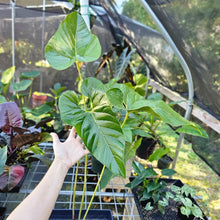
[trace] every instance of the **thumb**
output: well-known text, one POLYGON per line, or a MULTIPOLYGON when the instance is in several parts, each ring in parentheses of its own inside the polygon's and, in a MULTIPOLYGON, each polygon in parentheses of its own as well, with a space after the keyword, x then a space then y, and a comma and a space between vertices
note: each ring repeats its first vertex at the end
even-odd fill
POLYGON ((53 143, 59 143, 60 141, 58 135, 55 133, 50 133, 51 137, 52 135, 53 143))

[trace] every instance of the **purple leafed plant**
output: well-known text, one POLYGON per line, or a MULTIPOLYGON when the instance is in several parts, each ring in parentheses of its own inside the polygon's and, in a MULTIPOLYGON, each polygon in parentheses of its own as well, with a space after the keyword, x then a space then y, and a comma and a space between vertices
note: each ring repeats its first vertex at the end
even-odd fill
POLYGON ((15 102, 8 102, 0 104, 0 111, 1 115, 0 122, 0 129, 7 134, 8 134, 12 131, 12 127, 20 127, 22 124, 23 123, 22 118, 20 111, 20 110, 15 102))
POLYGON ((0 103, 0 130, 1 128, 0 137, 0 159, 1 157, 0 166, 0 191, 9 191, 15 187, 19 183, 22 178, 24 174, 24 166, 22 166, 26 164, 26 160, 30 153, 24 152, 21 150, 22 146, 35 143, 36 142, 40 142, 42 139, 42 135, 37 129, 33 129, 33 127, 30 129, 22 127, 23 122, 20 110, 15 102, 0 103))

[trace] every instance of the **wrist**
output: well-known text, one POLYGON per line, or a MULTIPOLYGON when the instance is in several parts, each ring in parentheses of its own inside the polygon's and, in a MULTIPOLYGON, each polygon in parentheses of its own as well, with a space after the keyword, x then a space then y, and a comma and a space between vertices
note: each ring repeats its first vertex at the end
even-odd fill
POLYGON ((55 157, 54 162, 53 160, 53 165, 54 163, 57 167, 61 167, 63 170, 63 171, 67 173, 67 172, 69 169, 69 168, 68 164, 64 161, 60 159, 55 157))

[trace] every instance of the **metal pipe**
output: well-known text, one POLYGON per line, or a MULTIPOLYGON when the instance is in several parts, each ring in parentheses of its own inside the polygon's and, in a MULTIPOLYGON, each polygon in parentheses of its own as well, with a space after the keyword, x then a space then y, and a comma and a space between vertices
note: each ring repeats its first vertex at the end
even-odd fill
MULTIPOLYGON (((188 99, 188 106, 186 110, 184 118, 189 119, 192 110, 193 104, 194 90, 192 77, 189 68, 180 52, 179 51, 174 42, 156 15, 145 0, 139 0, 139 1, 147 12, 151 17, 154 21, 161 32, 163 36, 169 44, 173 50, 179 61, 185 73, 188 83, 188 94, 189 92, 188 99)), ((177 146, 176 151, 175 157, 172 165, 172 169, 175 169, 176 164, 179 153, 179 151, 182 141, 184 137, 184 134, 180 134, 180 135, 177 146)))
MULTIPOLYGON (((41 57, 41 67, 42 67, 43 67, 44 59, 44 42, 45 26, 45 0, 43 0, 43 5, 42 20, 42 32, 41 47, 42 52, 41 57)), ((41 68, 40 81, 40 86, 39 91, 42 92, 43 88, 43 75, 44 71, 42 71, 42 68, 41 68)))
MULTIPOLYGON (((110 197, 113 196, 117 197, 126 198, 131 197, 132 199, 134 195, 131 193, 123 193, 107 192, 96 192, 96 196, 106 196, 110 197)), ((59 194, 62 195, 71 195, 74 193, 71 191, 61 190, 59 194)), ((21 188, 20 193, 24 193, 29 194, 34 190, 26 189, 22 189, 21 188)), ((75 191, 75 194, 78 196, 82 196, 83 192, 81 191, 75 191)), ((86 196, 91 196, 93 195, 93 191, 86 191, 86 196)))
MULTIPOLYGON (((11 0, 11 6, 12 12, 11 10, 12 14, 11 14, 12 16, 12 66, 15 66, 15 8, 16 0, 11 0)), ((13 76, 13 80, 14 82, 14 78, 13 76)))

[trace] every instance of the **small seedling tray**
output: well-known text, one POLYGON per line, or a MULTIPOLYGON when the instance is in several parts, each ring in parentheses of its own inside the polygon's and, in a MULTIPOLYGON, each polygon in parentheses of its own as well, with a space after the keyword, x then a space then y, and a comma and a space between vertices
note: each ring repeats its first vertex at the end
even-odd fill
MULTIPOLYGON (((147 211, 139 200, 138 198, 138 194, 137 189, 132 189, 132 193, 134 194, 134 199, 140 216, 141 220, 151 219, 156 220, 191 220, 191 218, 188 218, 182 214, 180 218, 178 215, 177 210, 173 209, 169 206, 165 208, 165 213, 164 215, 160 212, 158 208, 155 207, 153 210, 147 211)), ((173 184, 179 187, 182 187, 183 185, 184 184, 180 181, 182 180, 174 179, 167 179, 161 178, 160 181, 164 181, 169 185, 173 184)), ((192 198, 191 197, 192 202, 198 206, 199 206, 197 202, 192 198)), ((208 220, 208 219, 203 212, 203 216, 204 220, 208 220)), ((132 177, 129 178, 131 182, 136 178, 132 176, 132 177)), ((198 220, 201 218, 198 218, 194 217, 193 220, 198 220)))
MULTIPOLYGON (((99 210, 91 209, 93 210, 89 210, 89 211, 86 218, 88 220, 113 220, 112 214, 111 210, 99 210)), ((50 220, 68 220, 72 220, 72 210, 54 209, 56 210, 53 210, 51 215, 49 219, 50 220)), ((75 210, 75 219, 78 219, 79 210, 75 210)), ((82 210, 81 217, 82 220, 84 215, 85 214, 86 210, 82 210)))

